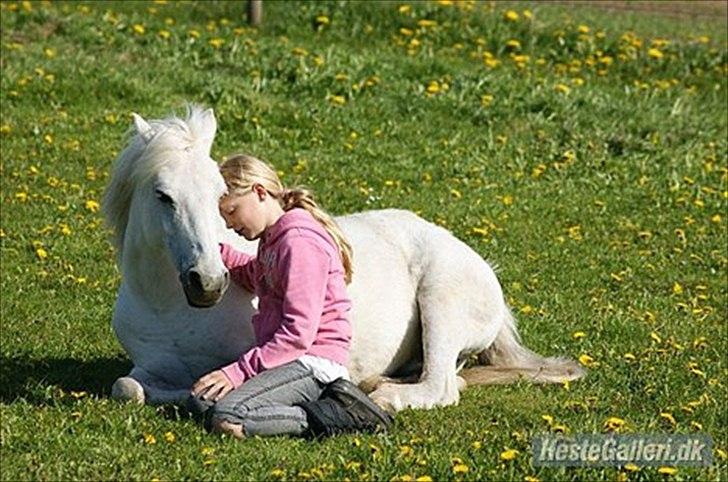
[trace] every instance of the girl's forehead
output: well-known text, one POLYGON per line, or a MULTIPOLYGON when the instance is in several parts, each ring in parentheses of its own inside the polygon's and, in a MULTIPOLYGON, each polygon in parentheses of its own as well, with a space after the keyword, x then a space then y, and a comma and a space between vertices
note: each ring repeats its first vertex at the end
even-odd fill
POLYGON ((226 193, 222 195, 219 199, 219 202, 220 206, 230 206, 236 202, 241 196, 239 193, 234 192, 232 193, 226 193))

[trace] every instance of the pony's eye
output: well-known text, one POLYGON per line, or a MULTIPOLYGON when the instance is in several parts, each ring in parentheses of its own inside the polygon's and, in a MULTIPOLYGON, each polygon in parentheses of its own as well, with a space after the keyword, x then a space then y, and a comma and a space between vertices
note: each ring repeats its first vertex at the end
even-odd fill
POLYGON ((172 205, 174 204, 172 197, 168 195, 168 194, 161 190, 157 189, 155 192, 156 196, 162 203, 172 205))

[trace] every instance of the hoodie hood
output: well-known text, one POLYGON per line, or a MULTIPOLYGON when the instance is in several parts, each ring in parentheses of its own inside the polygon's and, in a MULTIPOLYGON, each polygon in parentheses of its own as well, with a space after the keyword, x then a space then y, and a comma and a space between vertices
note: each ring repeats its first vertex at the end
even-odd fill
POLYGON ((313 217, 307 210, 300 208, 294 208, 284 213, 276 222, 276 223, 268 228, 261 239, 262 244, 267 247, 272 245, 285 233, 292 230, 303 230, 310 235, 315 235, 322 239, 337 253, 338 249, 333 240, 324 227, 317 221, 313 217))

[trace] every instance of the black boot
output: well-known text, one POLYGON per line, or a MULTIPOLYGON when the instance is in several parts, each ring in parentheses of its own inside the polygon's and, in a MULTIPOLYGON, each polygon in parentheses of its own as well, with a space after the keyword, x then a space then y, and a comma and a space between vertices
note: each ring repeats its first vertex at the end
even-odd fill
POLYGON ((393 422, 393 417, 378 406, 354 384, 342 378, 339 378, 327 386, 318 400, 299 405, 306 411, 309 428, 308 435, 315 437, 323 437, 343 433, 362 431, 371 432, 387 430, 393 422))

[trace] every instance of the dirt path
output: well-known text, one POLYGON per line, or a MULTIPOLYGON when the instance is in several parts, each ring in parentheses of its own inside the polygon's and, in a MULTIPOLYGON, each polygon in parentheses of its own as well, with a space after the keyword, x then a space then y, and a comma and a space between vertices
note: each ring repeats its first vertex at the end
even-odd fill
POLYGON ((588 6, 594 8, 627 12, 637 12, 684 18, 698 18, 702 20, 713 20, 728 23, 728 0, 674 0, 652 1, 648 0, 636 1, 596 0, 582 0, 558 1, 544 2, 572 6, 588 6))

